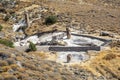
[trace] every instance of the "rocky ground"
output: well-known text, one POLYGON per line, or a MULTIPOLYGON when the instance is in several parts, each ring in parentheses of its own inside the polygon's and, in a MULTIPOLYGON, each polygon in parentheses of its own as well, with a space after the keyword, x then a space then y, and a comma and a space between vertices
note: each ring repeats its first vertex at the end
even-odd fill
POLYGON ((82 0, 84 2, 82 3, 66 2, 59 2, 55 4, 54 2, 49 3, 47 4, 51 7, 55 7, 54 8, 59 11, 57 12, 68 19, 67 21, 68 23, 72 21, 73 26, 74 24, 78 24, 79 25, 74 27, 79 27, 79 30, 82 30, 82 28, 86 29, 88 32, 93 33, 97 30, 97 31, 101 31, 101 30, 105 31, 109 31, 117 33, 119 33, 120 27, 120 23, 119 25, 120 19, 119 20, 120 15, 120 11, 119 7, 120 7, 119 5, 115 8, 110 7, 109 4, 113 2, 115 3, 112 4, 115 4, 116 2, 120 3, 120 1, 115 1, 115 2, 113 0, 108 3, 107 2, 107 1, 92 0, 88 1, 82 0), (105 5, 102 5, 106 3, 107 4, 108 4, 107 8, 105 5), (100 4, 100 3, 104 2, 106 2, 102 4, 100 4), (97 1, 94 3, 92 2, 97 1), (68 17, 70 18, 67 18, 68 17))

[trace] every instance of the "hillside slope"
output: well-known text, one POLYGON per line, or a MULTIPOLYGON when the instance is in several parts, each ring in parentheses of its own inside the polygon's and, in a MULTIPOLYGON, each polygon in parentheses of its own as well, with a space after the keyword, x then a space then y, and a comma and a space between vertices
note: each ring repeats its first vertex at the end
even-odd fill
POLYGON ((2 45, 0 45, 0 80, 102 80, 119 80, 120 78, 120 53, 119 55, 120 50, 118 49, 119 50, 114 49, 100 52, 95 54, 96 56, 93 57, 92 53, 90 53, 92 58, 88 61, 80 64, 74 64, 70 65, 66 63, 66 65, 62 65, 53 61, 45 60, 44 58, 44 60, 40 57, 33 54, 25 53, 21 53, 11 48, 6 47, 2 45))
POLYGON ((58 63, 51 61, 46 60, 42 60, 39 56, 32 55, 28 53, 21 53, 13 49, 6 47, 2 45, 0 45, 0 80, 85 80, 89 78, 93 78, 91 79, 98 78, 96 77, 92 74, 86 70, 72 67, 68 66, 64 66, 58 63))

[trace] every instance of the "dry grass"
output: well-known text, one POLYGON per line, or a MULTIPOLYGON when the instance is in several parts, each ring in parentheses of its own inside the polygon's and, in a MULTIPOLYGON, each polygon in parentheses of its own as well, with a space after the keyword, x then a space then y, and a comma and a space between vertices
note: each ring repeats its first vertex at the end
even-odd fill
POLYGON ((5 61, 0 61, 0 66, 7 66, 9 64, 5 61))
POLYGON ((32 54, 32 55, 40 57, 42 59, 47 60, 51 60, 55 61, 57 58, 57 54, 55 53, 50 52, 46 52, 40 51, 42 52, 37 51, 35 52, 31 52, 28 54, 32 54))
POLYGON ((95 56, 88 61, 84 63, 79 64, 81 65, 75 64, 72 65, 73 67, 82 68, 86 70, 91 72, 93 74, 98 77, 100 76, 104 76, 109 80, 110 77, 117 78, 115 79, 120 79, 120 56, 119 52, 120 54, 120 49, 119 48, 115 49, 117 48, 112 48, 114 49, 99 52, 99 54, 97 53, 95 53, 99 55, 95 56))
POLYGON ((94 58, 93 59, 89 61, 89 64, 87 63, 84 68, 88 69, 89 70, 94 74, 98 76, 103 75, 107 77, 109 77, 109 75, 111 75, 115 78, 119 79, 120 77, 120 71, 118 70, 120 66, 120 62, 118 61, 120 61, 119 54, 120 50, 112 49, 113 50, 104 51, 100 52, 99 55, 94 58))
POLYGON ((3 78, 6 80, 17 80, 17 78, 13 75, 7 75, 3 78))
POLYGON ((106 60, 111 60, 116 58, 116 55, 114 54, 108 54, 104 57, 102 58, 106 60))
POLYGON ((3 72, 6 72, 10 69, 12 68, 9 66, 5 66, 3 67, 2 68, 3 72))

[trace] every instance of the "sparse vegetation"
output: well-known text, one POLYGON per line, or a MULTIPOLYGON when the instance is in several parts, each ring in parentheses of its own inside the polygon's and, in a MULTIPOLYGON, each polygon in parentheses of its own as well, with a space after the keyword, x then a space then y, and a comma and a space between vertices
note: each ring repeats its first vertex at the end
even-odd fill
POLYGON ((18 80, 17 77, 16 77, 12 75, 8 75, 4 77, 6 78, 3 80, 18 80))
POLYGON ((111 60, 117 57, 116 56, 115 54, 107 54, 103 59, 107 60, 111 60))
POLYGON ((9 64, 5 61, 0 61, 0 66, 7 66, 9 64))
POLYGON ((57 17, 52 15, 50 16, 49 16, 45 19, 45 23, 46 25, 50 25, 56 23, 57 21, 57 17))
POLYGON ((14 8, 16 3, 16 1, 14 0, 0 0, 1 3, 3 7, 8 8, 14 8))
POLYGON ((13 42, 9 40, 4 39, 0 39, 0 44, 2 44, 12 48, 14 47, 13 44, 13 42))
POLYGON ((7 59, 6 60, 9 65, 16 63, 15 62, 13 58, 9 58, 7 59))
POLYGON ((0 52, 0 58, 5 59, 10 57, 10 54, 8 53, 0 52))

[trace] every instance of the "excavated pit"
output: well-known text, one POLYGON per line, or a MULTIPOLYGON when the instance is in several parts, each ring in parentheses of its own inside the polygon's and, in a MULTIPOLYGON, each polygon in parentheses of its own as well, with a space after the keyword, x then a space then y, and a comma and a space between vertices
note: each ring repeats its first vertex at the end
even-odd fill
MULTIPOLYGON (((19 50, 23 48, 21 47, 29 46, 28 41, 30 41, 37 45, 37 50, 40 51, 53 51, 57 52, 57 60, 55 61, 60 62, 66 63, 67 61, 67 55, 70 54, 71 54, 72 57, 71 58, 70 63, 81 62, 88 60, 89 60, 90 56, 87 53, 87 51, 92 50, 96 51, 100 51, 102 46, 106 46, 111 41, 103 39, 91 36, 85 35, 80 35, 73 33, 71 34, 71 38, 69 39, 67 39, 66 33, 62 32, 54 32, 56 33, 51 33, 40 35, 42 36, 34 35, 29 37, 23 40, 16 42, 15 41, 15 46, 18 47, 19 45, 19 50)), ((24 51, 23 49, 22 51, 24 51)))

